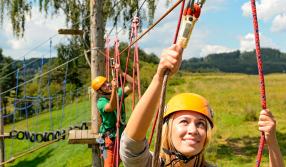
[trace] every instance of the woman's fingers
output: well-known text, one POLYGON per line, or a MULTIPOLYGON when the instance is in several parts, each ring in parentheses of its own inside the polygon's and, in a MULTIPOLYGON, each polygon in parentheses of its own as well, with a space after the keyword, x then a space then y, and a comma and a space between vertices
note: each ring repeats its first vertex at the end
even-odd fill
POLYGON ((274 117, 270 111, 266 109, 267 110, 262 110, 260 113, 258 124, 259 128, 258 126, 259 131, 264 132, 265 134, 266 141, 273 140, 271 139, 275 138, 276 128, 276 119, 275 121, 274 117))
POLYGON ((180 66, 182 58, 182 49, 180 46, 176 45, 172 45, 172 46, 166 49, 164 49, 161 55, 160 63, 158 68, 158 72, 161 78, 163 74, 168 68, 170 70, 170 74, 173 74, 177 72, 180 66))

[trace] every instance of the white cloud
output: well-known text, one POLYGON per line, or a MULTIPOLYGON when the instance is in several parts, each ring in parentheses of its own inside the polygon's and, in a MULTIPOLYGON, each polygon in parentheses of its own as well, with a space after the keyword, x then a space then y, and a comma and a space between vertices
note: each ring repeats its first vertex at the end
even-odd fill
MULTIPOLYGON (((257 1, 256 5, 258 18, 265 20, 271 19, 272 18, 279 14, 284 13, 286 12, 286 7, 285 9, 286 3, 286 1, 284 0, 259 0, 261 1, 257 1)), ((243 4, 241 8, 244 16, 251 16, 251 7, 250 2, 247 2, 243 4)))
MULTIPOLYGON (((266 21, 272 21, 271 31, 274 32, 281 32, 286 30, 286 10, 285 5, 286 7, 286 1, 284 0, 261 0, 256 3, 257 13, 258 18, 263 20, 266 21)), ((241 8, 244 16, 248 16, 248 17, 252 15, 251 6, 250 2, 246 2, 248 3, 244 3, 241 8)))
POLYGON ((243 37, 241 37, 240 42, 240 50, 243 51, 250 51, 254 49, 255 47, 254 39, 254 35, 250 33, 249 33, 243 37))
MULTIPOLYGON (((42 45, 44 46, 38 48, 34 51, 29 53, 26 58, 36 57, 40 57, 44 54, 49 54, 49 44, 48 39, 56 34, 58 29, 66 27, 65 24, 65 20, 64 16, 60 12, 60 15, 52 18, 47 18, 39 12, 36 7, 32 9, 32 18, 27 17, 26 22, 25 32, 23 38, 18 39, 13 35, 12 28, 10 21, 7 18, 5 21, 6 24, 3 25, 3 31, 0 35, 0 39, 7 39, 2 47, 4 55, 10 56, 15 59, 22 59, 24 54, 28 52, 32 49, 41 44, 45 41, 48 41, 42 45)), ((53 46, 61 40, 61 38, 66 38, 62 36, 57 36, 57 38, 53 38, 53 46)))
POLYGON ((206 1, 206 2, 203 8, 204 12, 215 11, 223 10, 225 8, 224 4, 225 5, 227 1, 225 0, 209 0, 211 1, 206 1))
POLYGON ((202 57, 205 56, 210 55, 208 54, 221 53, 225 53, 235 51, 236 49, 229 48, 224 46, 216 45, 207 45, 203 47, 200 54, 202 57))
POLYGON ((26 38, 21 38, 23 39, 11 39, 7 41, 8 43, 11 47, 11 49, 22 49, 26 47, 27 45, 27 40, 24 39, 26 38))
MULTIPOLYGON (((249 33, 243 37, 240 38, 240 50, 243 51, 253 51, 251 50, 255 49, 255 44, 254 35, 253 33, 249 33)), ((278 46, 270 39, 260 34, 260 46, 263 47, 274 48, 278 48, 278 46)))
POLYGON ((279 32, 286 31, 286 13, 283 14, 279 15, 278 15, 275 17, 272 23, 271 31, 275 32, 279 32))

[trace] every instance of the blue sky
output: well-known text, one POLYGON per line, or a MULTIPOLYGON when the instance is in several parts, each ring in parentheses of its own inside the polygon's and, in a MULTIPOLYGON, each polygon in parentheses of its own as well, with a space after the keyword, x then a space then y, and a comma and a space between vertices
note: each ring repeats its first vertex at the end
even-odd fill
MULTIPOLYGON (((193 32, 189 45, 184 54, 184 59, 195 57, 202 57, 212 53, 228 52, 236 50, 247 51, 254 49, 253 32, 251 9, 248 0, 207 0, 202 12, 201 16, 193 32)), ((58 29, 66 27, 64 17, 61 15, 46 19, 35 7, 32 13, 32 18, 27 20, 25 35, 23 39, 18 39, 13 37, 10 23, 6 19, 0 32, 0 46, 3 50, 5 55, 15 58, 23 58, 24 54, 37 46, 56 34, 58 29)), ((286 0, 256 0, 258 13, 261 43, 261 47, 267 47, 276 48, 286 53, 286 7, 286 0)), ((170 15, 144 38, 139 42, 139 46, 149 52, 153 52, 159 55, 162 50, 172 44, 172 42, 178 18, 179 8, 170 15)), ((26 58, 34 57, 49 56, 49 43, 48 41, 34 51, 26 55, 26 58)), ((168 9, 165 5, 166 1, 159 0, 155 16, 155 20, 164 13, 168 9)), ((58 35, 53 38, 53 46, 60 42, 64 42, 66 37, 58 35)), ((126 32, 121 32, 118 37, 122 41, 127 41, 128 36, 126 32)), ((107 33, 111 27, 107 26, 107 33)), ((53 54, 56 54, 53 47, 53 54)), ((111 38, 114 39, 114 34, 111 38)), ((171 4, 176 1, 173 0, 171 4)))

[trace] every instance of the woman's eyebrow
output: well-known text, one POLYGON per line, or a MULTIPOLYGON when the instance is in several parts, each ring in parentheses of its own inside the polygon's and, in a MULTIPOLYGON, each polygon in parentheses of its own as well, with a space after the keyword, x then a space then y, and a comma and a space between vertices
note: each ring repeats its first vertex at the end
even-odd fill
POLYGON ((200 118, 197 120, 201 120, 206 122, 206 119, 204 118, 200 118))

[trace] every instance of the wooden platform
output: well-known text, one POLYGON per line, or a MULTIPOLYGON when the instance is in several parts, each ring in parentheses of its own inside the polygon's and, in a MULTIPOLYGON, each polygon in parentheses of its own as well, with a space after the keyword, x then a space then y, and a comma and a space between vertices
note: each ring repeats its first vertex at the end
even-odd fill
POLYGON ((10 133, 5 133, 2 135, 0 135, 0 138, 10 138, 10 133))
POLYGON ((99 134, 95 134, 91 133, 91 130, 71 130, 70 132, 69 130, 69 135, 68 140, 69 144, 97 144, 96 141, 97 138, 99 138, 99 134))

